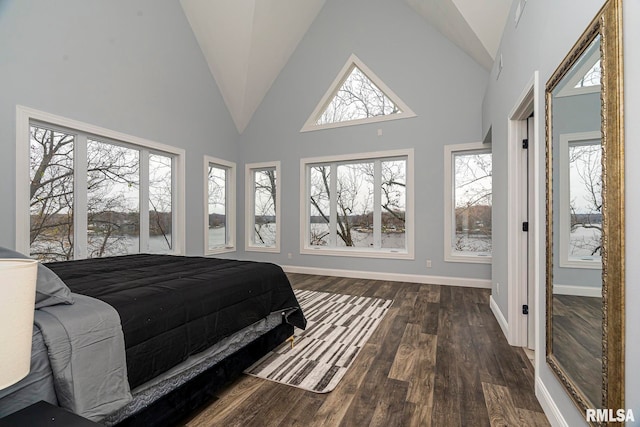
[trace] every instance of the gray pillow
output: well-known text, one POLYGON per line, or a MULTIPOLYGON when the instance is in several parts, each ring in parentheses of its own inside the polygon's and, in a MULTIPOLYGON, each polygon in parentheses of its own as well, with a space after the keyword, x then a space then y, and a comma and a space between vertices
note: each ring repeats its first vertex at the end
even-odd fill
MULTIPOLYGON (((36 294, 36 300, 35 309, 61 304, 73 304, 74 302, 69 289, 63 281, 52 271, 40 263, 38 263, 37 271, 36 294)), ((0 258, 9 258, 28 259, 30 258, 20 253, 0 246, 0 258)))

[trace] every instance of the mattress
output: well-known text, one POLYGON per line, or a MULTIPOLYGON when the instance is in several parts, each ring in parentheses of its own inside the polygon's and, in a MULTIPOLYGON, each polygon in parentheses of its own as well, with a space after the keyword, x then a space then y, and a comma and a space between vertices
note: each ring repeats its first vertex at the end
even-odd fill
POLYGON ((128 378, 132 389, 137 387, 238 331, 251 325, 273 313, 286 313, 288 323, 304 329, 306 322, 289 282, 281 268, 273 264, 211 258, 140 254, 117 257, 53 263, 47 264, 67 285, 73 292, 99 299, 114 307, 120 316, 125 343, 128 378))

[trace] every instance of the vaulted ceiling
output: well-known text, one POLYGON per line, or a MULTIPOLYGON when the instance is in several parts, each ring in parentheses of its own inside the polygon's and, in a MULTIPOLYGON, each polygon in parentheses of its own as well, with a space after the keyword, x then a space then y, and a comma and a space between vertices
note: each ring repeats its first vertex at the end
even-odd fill
MULTIPOLYGON (((326 0, 181 0, 181 4, 210 69, 239 132, 243 131, 269 89, 324 5, 326 0)), ((512 0, 405 0, 407 4, 429 24, 434 27, 486 69, 490 69, 494 61, 512 0)))

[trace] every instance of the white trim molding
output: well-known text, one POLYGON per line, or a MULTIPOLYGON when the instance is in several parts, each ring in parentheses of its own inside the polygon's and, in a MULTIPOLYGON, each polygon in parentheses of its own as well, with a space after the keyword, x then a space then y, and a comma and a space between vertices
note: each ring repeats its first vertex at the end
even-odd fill
POLYGON ((485 279, 455 277, 443 276, 433 276, 413 274, 366 271, 351 270, 324 268, 297 266, 287 265, 282 265, 283 270, 289 273, 293 273, 336 277, 355 278, 359 279, 414 283, 477 288, 487 289, 491 289, 491 280, 485 279))
POLYGON ((270 162, 250 163, 245 165, 245 251, 280 253, 281 219, 281 161, 272 161, 270 162), (252 238, 254 230, 255 212, 255 185, 254 172, 264 170, 271 170, 275 170, 275 191, 276 193, 274 202, 275 212, 275 221, 276 227, 275 242, 274 246, 257 245, 252 238))
MULTIPOLYGON (((186 190, 185 169, 185 150, 168 145, 86 123, 23 106, 17 104, 16 109, 16 250, 22 253, 29 254, 30 250, 29 242, 30 228, 29 199, 30 165, 30 125, 32 120, 49 126, 66 128, 71 132, 75 131, 115 142, 121 145, 129 145, 147 153, 171 156, 175 177, 172 181, 172 190, 175 197, 172 201, 172 209, 174 213, 172 221, 172 242, 173 246, 170 253, 181 254, 185 252, 186 224, 186 209, 185 194, 186 190)), ((146 237, 141 235, 141 243, 146 237)), ((86 223, 79 229, 86 228, 86 223)))
POLYGON ((504 335, 508 340, 509 332, 509 327, 508 323, 498 305, 492 295, 490 297, 490 308, 496 319, 504 335))
POLYGON ((569 426, 545 385, 540 377, 536 375, 535 384, 535 394, 544 412, 552 426, 561 427, 569 427, 569 426))
POLYGON ((354 54, 352 54, 344 65, 303 126, 300 132, 305 132, 333 128, 371 123, 415 117, 416 115, 381 79, 354 54), (357 68, 387 96, 394 104, 398 106, 401 112, 394 114, 369 117, 361 119, 330 123, 322 124, 317 124, 318 120, 337 93, 354 68, 357 68))
MULTIPOLYGON (((509 326, 508 341, 511 346, 527 346, 529 339, 528 322, 532 315, 527 316, 522 313, 522 307, 526 302, 529 306, 529 313, 535 313, 536 298, 530 298, 524 284, 538 288, 541 282, 539 269, 540 263, 539 251, 540 247, 540 236, 538 232, 544 226, 539 214, 541 201, 545 199, 540 186, 540 167, 544 160, 544 152, 541 145, 539 132, 540 122, 540 93, 539 72, 535 71, 519 97, 508 117, 507 170, 508 193, 507 198, 507 248, 508 314, 509 326), (533 137, 529 139, 528 167, 525 160, 526 156, 522 149, 521 141, 527 138, 527 120, 533 112, 533 137), (528 194, 527 183, 524 178, 527 167, 533 170, 533 188, 529 187, 534 195, 528 194), (529 233, 522 231, 522 221, 529 221, 529 233), (528 212, 522 207, 528 205, 528 212), (527 205, 527 196, 530 201, 527 205)), ((536 330, 540 319, 534 319, 536 330)))
POLYGON ((569 285, 557 284, 553 283, 553 293, 559 295, 569 295, 574 296, 593 297, 602 298, 602 290, 601 286, 583 286, 569 285))
POLYGON ((204 255, 213 255, 235 251, 236 227, 236 163, 206 155, 204 157, 204 219, 204 255), (209 183, 208 170, 210 165, 212 165, 225 170, 225 223, 226 242, 224 246, 209 248, 209 209, 208 205, 209 197, 209 183))

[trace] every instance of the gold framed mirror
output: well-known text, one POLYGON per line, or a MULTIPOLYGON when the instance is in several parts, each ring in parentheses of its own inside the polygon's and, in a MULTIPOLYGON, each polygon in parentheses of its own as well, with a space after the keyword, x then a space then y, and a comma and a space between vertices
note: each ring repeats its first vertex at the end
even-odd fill
MULTIPOLYGON (((546 274, 546 358, 549 365, 585 417, 587 409, 611 409, 615 411, 624 407, 624 155, 623 120, 622 13, 621 0, 608 0, 548 81, 546 87, 546 274)), ((591 425, 600 425, 591 419, 591 425)))

